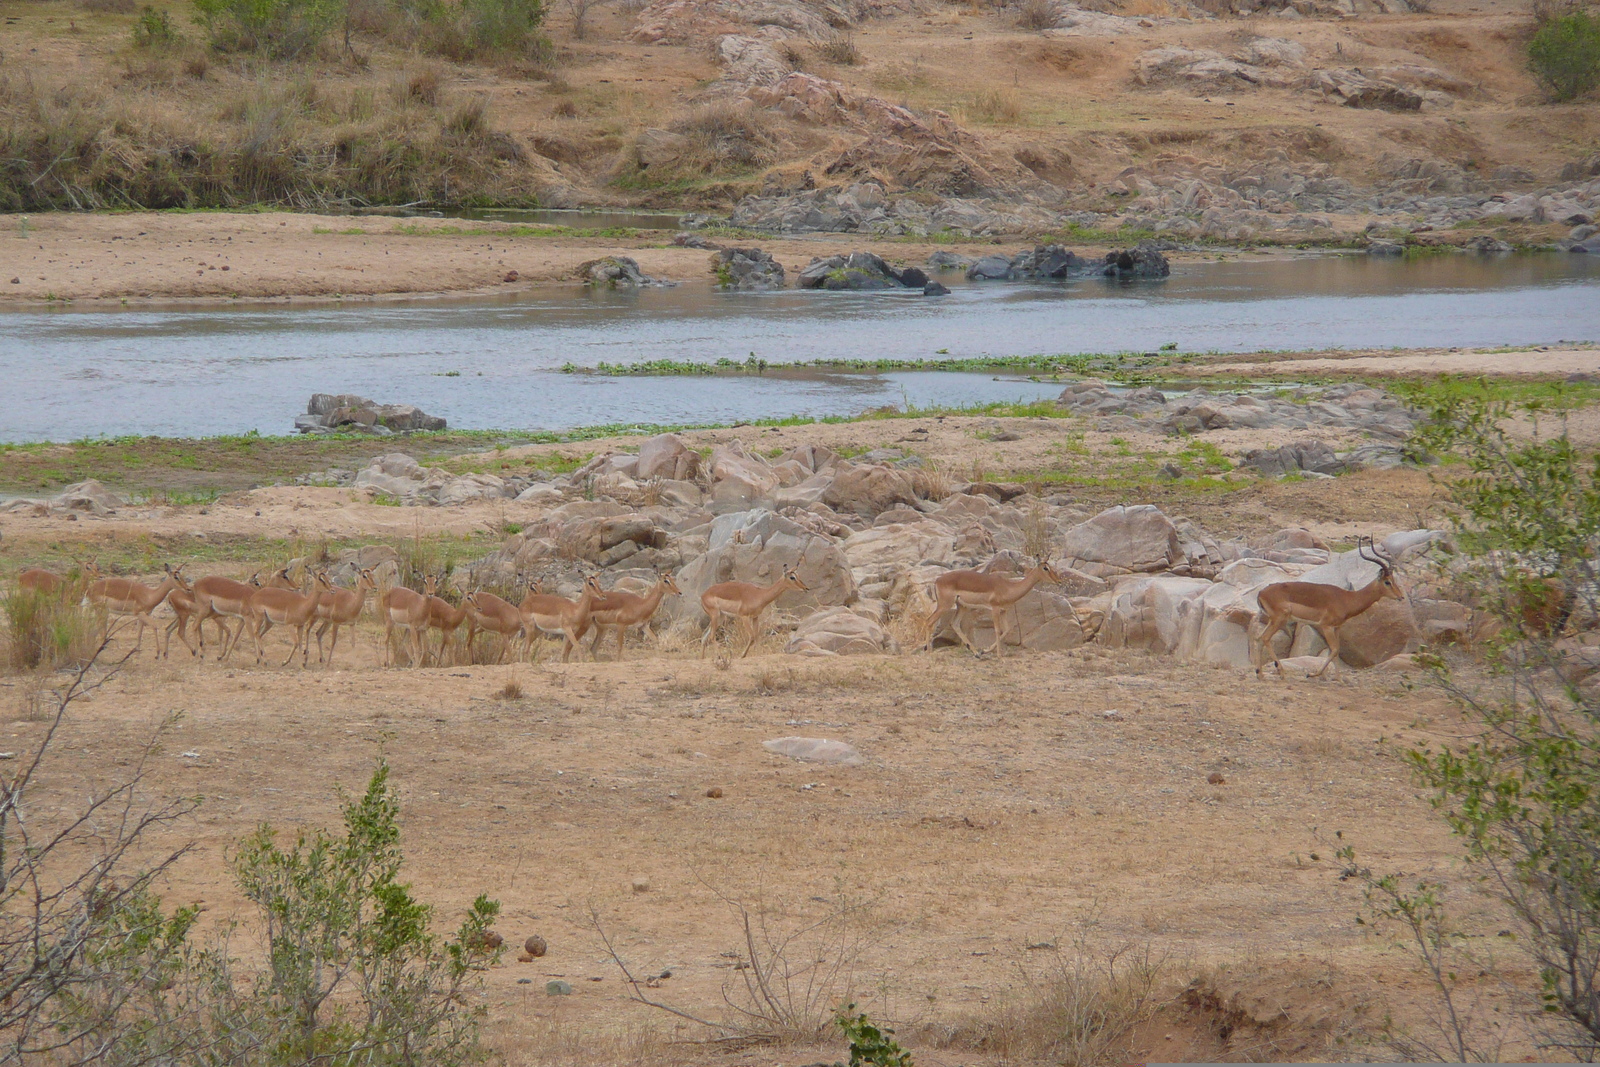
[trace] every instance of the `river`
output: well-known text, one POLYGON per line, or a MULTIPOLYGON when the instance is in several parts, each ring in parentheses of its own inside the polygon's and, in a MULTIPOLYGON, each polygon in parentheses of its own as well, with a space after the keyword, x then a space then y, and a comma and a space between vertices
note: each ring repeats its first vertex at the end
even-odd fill
POLYGON ((1049 396, 1061 387, 1010 376, 928 372, 853 374, 810 371, 722 377, 619 377, 560 373, 561 365, 758 357, 775 364, 838 357, 934 358, 1153 350, 1170 343, 1187 352, 1521 345, 1600 340, 1600 257, 1548 254, 1489 258, 1450 254, 1405 261, 1329 255, 1178 264, 1166 281, 1121 284, 1093 278, 1051 285, 951 282, 951 296, 925 299, 919 292, 727 294, 696 283, 629 293, 557 287, 501 297, 419 299, 320 305, 29 309, 0 311, 0 365, 7 401, 0 409, 0 440, 18 442, 139 434, 198 436, 245 432, 286 433, 312 392, 357 392, 383 402, 409 402, 448 419, 452 428, 551 429, 610 423, 707 423, 769 416, 850 414, 883 404, 959 404, 1049 396))

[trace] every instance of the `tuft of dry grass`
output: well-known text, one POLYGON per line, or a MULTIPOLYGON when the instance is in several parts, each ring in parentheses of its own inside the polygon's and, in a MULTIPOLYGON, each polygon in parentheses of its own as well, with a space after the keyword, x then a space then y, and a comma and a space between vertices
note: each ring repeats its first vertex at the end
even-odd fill
POLYGON ((852 36, 848 34, 835 32, 817 45, 817 53, 820 58, 827 62, 839 65, 854 66, 860 63, 861 58, 852 36))
POLYGON ((971 121, 990 124, 1014 124, 1022 118, 1024 110, 1020 95, 1014 90, 1006 88, 991 88, 980 91, 972 98, 965 111, 971 121))
POLYGON ((1053 0, 1023 0, 1016 7, 1016 23, 1019 28, 1035 31, 1040 31, 1053 28, 1058 21, 1059 13, 1053 0))
POLYGON ((733 101, 717 101, 701 105, 671 125, 670 129, 685 136, 691 145, 679 168, 690 167, 706 173, 746 170, 767 165, 776 159, 778 142, 771 120, 766 113, 733 101))
POLYGON ((512 678, 505 682, 493 695, 494 699, 505 701, 517 701, 523 699, 525 695, 524 691, 518 679, 512 678))
POLYGON ((52 671, 63 666, 82 664, 92 656, 96 644, 97 628, 93 620, 70 599, 38 592, 18 589, 7 594, 0 605, 6 623, 4 663, 9 670, 18 673, 37 670, 52 671))
POLYGON ((953 480, 948 472, 935 464, 930 463, 925 466, 913 469, 912 473, 913 491, 918 497, 936 502, 941 501, 953 494, 953 480))
POLYGON ((1097 949, 1080 942, 1067 952, 1052 952, 1050 961, 1038 972, 1024 971, 1021 994, 998 1005, 973 1023, 958 1028, 947 1043, 996 1053, 1008 1062, 1044 1062, 1073 1064, 1079 1067, 1109 1067, 1135 1057, 1131 1042, 1135 1029, 1151 1017, 1156 1007, 1156 990, 1167 960, 1146 944, 1097 949))

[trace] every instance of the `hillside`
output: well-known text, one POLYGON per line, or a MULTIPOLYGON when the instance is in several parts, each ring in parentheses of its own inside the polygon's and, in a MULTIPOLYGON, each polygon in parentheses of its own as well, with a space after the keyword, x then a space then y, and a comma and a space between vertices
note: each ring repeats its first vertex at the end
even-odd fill
MULTIPOLYGON (((0 177, 0 209, 273 205, 317 209, 383 204, 639 205, 711 212, 757 230, 976 235, 1131 229, 1178 237, 1289 243, 1346 238, 1376 219, 1383 228, 1486 231, 1516 243, 1554 241, 1593 212, 1600 166, 1600 113, 1591 100, 1549 104, 1525 68, 1524 49, 1535 20, 1520 0, 1383 0, 1240 0, 1230 9, 1154 0, 1077 7, 1057 0, 1028 0, 1008 6, 915 0, 768 1, 678 0, 592 6, 578 37, 570 4, 550 11, 544 48, 458 63, 383 29, 383 18, 352 19, 348 48, 337 27, 316 50, 284 62, 206 47, 187 0, 163 5, 177 42, 133 44, 139 13, 88 9, 68 0, 5 0, 0 103, 9 167, 0 177)), ((129 0, 87 0, 97 8, 127 6, 129 0)))

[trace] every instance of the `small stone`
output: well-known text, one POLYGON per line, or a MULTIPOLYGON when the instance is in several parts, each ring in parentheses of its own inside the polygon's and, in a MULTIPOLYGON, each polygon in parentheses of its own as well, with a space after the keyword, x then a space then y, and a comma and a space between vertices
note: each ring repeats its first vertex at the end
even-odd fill
POLYGON ((518 281, 520 277, 518 270, 509 270, 504 276, 504 283, 512 283, 518 281))
POLYGON ((573 988, 571 984, 563 980, 552 980, 546 984, 546 994, 552 996, 565 996, 571 994, 573 988))
POLYGON ((533 979, 529 978, 517 978, 517 984, 532 984, 533 979))
POLYGON ((1226 780, 1224 776, 1218 772, 1211 772, 1207 778, 1208 784, 1217 785, 1225 784, 1226 780))
POLYGON ((10 283, 15 285, 20 284, 20 277, 13 277, 10 282, 10 283))
POLYGON ((632 891, 637 894, 648 892, 651 887, 649 879, 644 877, 637 877, 632 880, 632 891))
POLYGON ((723 790, 719 787, 712 787, 705 791, 705 797, 713 799, 721 799, 724 795, 723 790))
POLYGON ((536 934, 528 937, 525 942, 525 951, 531 957, 543 957, 548 950, 547 941, 541 936, 536 934))
POLYGON ((525 963, 531 962, 536 958, 526 952, 518 955, 517 960, 518 962, 525 963))
POLYGON ((951 291, 948 287, 936 281, 928 281, 923 288, 923 294, 925 297, 930 296, 940 296, 949 295, 951 291))

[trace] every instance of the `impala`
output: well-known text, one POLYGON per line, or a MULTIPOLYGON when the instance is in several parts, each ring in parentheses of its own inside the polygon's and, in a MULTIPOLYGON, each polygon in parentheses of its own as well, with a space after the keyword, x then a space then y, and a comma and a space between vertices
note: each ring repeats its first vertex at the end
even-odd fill
MULTIPOLYGON (((1007 612, 1042 581, 1059 583, 1062 579, 1047 561, 1037 561, 1018 579, 976 570, 954 570, 940 575, 933 584, 936 606, 928 622, 928 637, 924 650, 931 651, 934 638, 940 624, 952 610, 957 614, 953 629, 965 646, 975 654, 979 653, 959 624, 959 611, 964 607, 987 609, 996 636, 992 652, 1003 658, 1003 645, 1009 630, 1004 624, 1007 612)), ((1019 617, 1017 625, 1020 641, 1022 626, 1019 617)))
MULTIPOLYGON (((1273 637, 1291 620, 1311 624, 1326 642, 1329 650, 1327 660, 1311 677, 1320 677, 1339 654, 1339 627, 1368 610, 1385 597, 1403 599, 1405 595, 1393 574, 1393 561, 1379 552, 1370 538, 1358 538, 1358 552, 1361 558, 1379 565, 1379 575, 1361 589, 1349 590, 1325 583, 1293 582, 1275 583, 1262 588, 1257 595, 1259 607, 1258 620, 1267 622, 1258 639, 1262 651, 1256 661, 1258 678, 1262 676, 1267 650, 1273 637)), ((1275 651, 1272 662, 1281 676, 1283 672, 1275 651)))
MULTIPOLYGON (((187 633, 189 623, 197 614, 199 610, 198 601, 190 588, 189 592, 179 588, 174 590, 167 597, 167 604, 173 611, 174 617, 166 626, 166 639, 169 652, 171 635, 175 631, 192 655, 198 654, 194 645, 190 643, 187 633)), ((220 633, 220 641, 226 646, 229 636, 229 632, 221 616, 213 614, 209 617, 220 633)), ((196 622, 196 630, 201 623, 196 622)))
POLYGON ((439 630, 441 634, 441 642, 436 663, 440 666, 444 666, 444 653, 455 633, 468 616, 465 606, 456 606, 436 595, 429 595, 428 600, 428 609, 427 628, 439 630))
POLYGON ((316 608, 325 595, 324 591, 314 587, 309 595, 294 590, 268 585, 255 590, 249 598, 247 608, 254 625, 251 632, 256 649, 258 665, 262 660, 262 638, 274 624, 295 628, 295 638, 288 655, 282 665, 286 667, 297 650, 302 652, 302 668, 307 665, 309 650, 309 627, 316 618, 316 608))
POLYGON ((470 653, 477 632, 496 633, 501 639, 496 660, 497 664, 504 659, 513 637, 522 634, 524 630, 523 617, 518 607, 491 593, 475 591, 464 600, 463 605, 467 613, 468 623, 467 645, 470 653))
POLYGON ((316 614, 321 623, 316 633, 319 651, 319 663, 323 663, 323 636, 332 628, 332 635, 325 662, 330 666, 341 626, 355 624, 364 609, 368 595, 375 587, 376 581, 371 569, 363 569, 358 572, 357 583, 353 589, 342 589, 334 586, 325 572, 318 571, 314 577, 324 591, 324 595, 317 605, 316 614))
POLYGON ((75 587, 81 587, 101 576, 98 566, 92 560, 79 564, 75 573, 64 576, 43 568, 29 568, 17 573, 18 591, 45 596, 59 596, 65 599, 70 597, 75 587))
POLYGON ((191 593, 196 605, 191 617, 194 622, 199 644, 199 655, 203 659, 205 647, 203 625, 208 619, 214 620, 223 634, 223 648, 218 660, 225 660, 243 635, 245 625, 252 617, 249 606, 250 598, 258 589, 255 585, 218 576, 206 576, 194 582, 191 593), (225 620, 231 618, 239 621, 239 626, 230 636, 225 620))
POLYGON ((82 604, 104 610, 107 614, 107 624, 101 640, 110 635, 110 616, 133 617, 139 624, 135 653, 141 647, 144 628, 148 626, 157 633, 157 656, 162 656, 162 631, 149 614, 175 590, 188 589, 188 584, 181 576, 181 568, 165 565, 166 577, 160 585, 153 587, 125 578, 104 578, 93 581, 86 588, 82 604))
POLYGON ((588 621, 596 630, 590 649, 591 658, 596 658, 607 628, 615 629, 617 638, 618 662, 623 659, 625 636, 628 629, 636 625, 647 625, 660 606, 666 594, 679 595, 681 591, 670 573, 660 573, 656 584, 643 596, 616 590, 604 593, 591 608, 588 621))
POLYGON ((384 592, 379 599, 379 611, 385 621, 385 667, 392 663, 393 656, 392 633, 397 626, 407 630, 412 666, 422 663, 422 636, 428 625, 428 603, 437 588, 437 579, 430 574, 424 578, 424 593, 419 593, 404 586, 396 586, 384 592))
POLYGON ((597 578, 591 574, 585 581, 583 591, 577 600, 569 600, 563 597, 531 592, 525 597, 519 609, 523 619, 526 640, 531 652, 536 633, 561 634, 564 638, 562 661, 567 662, 573 649, 578 647, 579 634, 586 625, 593 605, 602 594, 597 578))
POLYGON ((793 567, 785 567, 778 580, 766 586, 736 581, 718 583, 707 589, 701 596, 701 603, 709 618, 708 628, 702 642, 701 659, 718 631, 722 616, 727 615, 739 618, 748 631, 748 637, 740 658, 746 657, 757 636, 761 614, 787 590, 809 591, 793 567))

